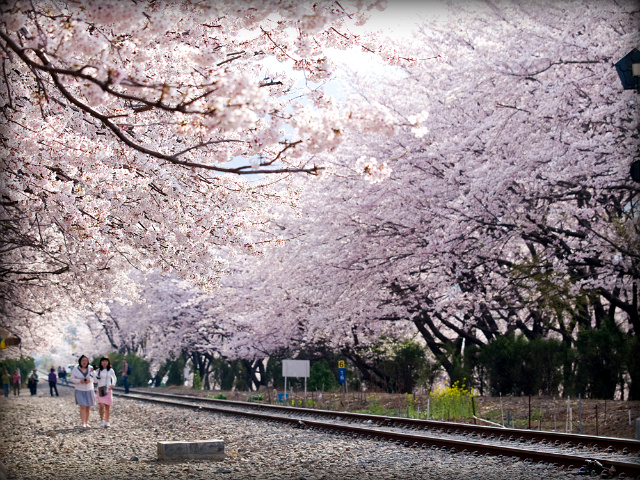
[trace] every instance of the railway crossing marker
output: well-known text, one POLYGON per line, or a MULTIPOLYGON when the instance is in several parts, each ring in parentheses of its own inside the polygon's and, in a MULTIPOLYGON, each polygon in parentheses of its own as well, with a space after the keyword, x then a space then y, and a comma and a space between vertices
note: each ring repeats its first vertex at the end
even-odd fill
POLYGON ((345 362, 344 360, 340 360, 339 362, 338 360, 338 380, 340 384, 344 384, 346 380, 346 375, 345 362))

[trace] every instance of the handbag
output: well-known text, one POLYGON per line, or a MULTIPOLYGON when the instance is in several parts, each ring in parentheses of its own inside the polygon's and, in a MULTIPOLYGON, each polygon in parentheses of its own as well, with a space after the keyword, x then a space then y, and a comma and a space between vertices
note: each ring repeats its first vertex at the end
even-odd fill
POLYGON ((107 396, 108 392, 107 387, 105 386, 102 386, 98 387, 98 395, 101 397, 107 396))

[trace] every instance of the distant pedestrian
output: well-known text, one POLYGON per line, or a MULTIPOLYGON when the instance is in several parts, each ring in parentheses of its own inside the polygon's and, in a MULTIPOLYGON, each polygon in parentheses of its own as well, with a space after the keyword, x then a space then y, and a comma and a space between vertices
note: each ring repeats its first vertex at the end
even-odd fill
POLYGON ((55 368, 51 366, 50 372, 48 376, 49 385, 50 389, 50 394, 53 398, 53 393, 55 389, 55 396, 60 396, 58 395, 57 386, 57 376, 55 372, 55 368))
POLYGON ((68 385, 68 382, 66 378, 67 377, 67 373, 66 369, 60 366, 58 368, 58 378, 60 382, 61 385, 68 385))
POLYGON ((90 408, 95 404, 95 399, 93 387, 92 372, 92 368, 89 364, 89 359, 83 354, 78 361, 78 365, 74 367, 71 373, 70 380, 75 386, 75 396, 76 404, 79 405, 81 422, 84 429, 88 428, 90 408))
POLYGON ((28 387, 32 396, 33 396, 37 395, 37 391, 38 377, 36 369, 34 369, 29 377, 28 382, 28 387))
POLYGON ((117 378, 110 361, 108 357, 102 357, 100 360, 99 366, 94 378, 96 379, 98 391, 97 400, 99 407, 101 421, 100 426, 109 427, 110 411, 110 407, 113 405, 112 390, 116 384, 117 378))
POLYGON ((4 396, 7 397, 9 396, 9 392, 12 379, 12 377, 9 373, 7 369, 5 369, 4 373, 2 376, 2 380, 4 392, 4 396))
POLYGON ((127 394, 129 393, 129 389, 128 376, 129 376, 131 372, 131 368, 128 364, 126 360, 127 359, 123 359, 123 364, 121 374, 122 381, 125 392, 127 394))
POLYGON ((16 369, 12 377, 12 387, 14 395, 18 395, 19 397, 20 391, 21 381, 21 377, 19 369, 16 369))

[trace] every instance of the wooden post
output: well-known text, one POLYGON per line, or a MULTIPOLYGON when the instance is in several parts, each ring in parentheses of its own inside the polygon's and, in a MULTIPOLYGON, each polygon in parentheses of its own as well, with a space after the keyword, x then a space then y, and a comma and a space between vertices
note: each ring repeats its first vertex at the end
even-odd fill
POLYGON ((573 422, 572 417, 572 409, 570 406, 569 411, 569 433, 572 433, 572 426, 573 422))
POLYGON ((529 395, 528 412, 528 429, 531 429, 531 395, 529 395))
POLYGON ((582 434, 583 434, 582 412, 582 403, 581 394, 579 394, 579 403, 578 401, 579 407, 579 433, 582 434))
POLYGON ((474 424, 477 424, 476 416, 476 412, 474 396, 471 396, 471 400, 473 413, 474 424))
POLYGON ((596 432, 596 436, 599 436, 598 425, 598 406, 596 403, 595 408, 595 422, 596 432))
POLYGON ((542 418, 543 416, 542 409, 539 417, 539 431, 541 431, 542 423, 542 418))

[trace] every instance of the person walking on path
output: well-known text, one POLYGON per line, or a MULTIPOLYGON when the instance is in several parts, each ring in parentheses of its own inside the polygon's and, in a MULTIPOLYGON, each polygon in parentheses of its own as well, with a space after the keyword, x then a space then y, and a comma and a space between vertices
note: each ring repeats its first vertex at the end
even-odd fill
POLYGON ((100 417, 101 419, 100 426, 109 427, 110 411, 110 407, 113 405, 112 390, 116 384, 117 378, 110 361, 108 357, 101 357, 99 365, 95 378, 97 382, 98 393, 97 398, 97 402, 99 406, 100 417))
POLYGON ((28 387, 32 396, 35 396, 37 393, 37 384, 39 380, 38 379, 37 371, 38 370, 34 369, 28 380, 28 387))
POLYGON ((127 395, 129 392, 129 388, 128 377, 131 372, 131 369, 126 360, 127 359, 123 359, 123 364, 121 374, 122 381, 125 392, 127 395))
POLYGON ((19 369, 16 369, 15 372, 12 377, 12 385, 14 396, 17 395, 19 396, 20 392, 21 381, 21 377, 19 369))
POLYGON ((78 365, 74 367, 71 373, 70 380, 75 385, 75 396, 76 404, 79 405, 81 422, 84 429, 88 428, 90 409, 95 403, 95 397, 93 387, 92 368, 89 364, 89 359, 83 354, 78 361, 78 365))
POLYGON ((9 396, 9 392, 12 379, 12 377, 9 373, 7 369, 5 369, 4 373, 2 376, 2 380, 4 392, 4 396, 7 397, 9 396))
POLYGON ((67 370, 60 366, 58 368, 58 377, 60 381, 61 385, 68 385, 68 382, 66 378, 67 376, 67 370))
POLYGON ((55 396, 60 396, 58 395, 57 384, 57 376, 55 372, 55 368, 51 366, 50 372, 48 376, 49 385, 50 389, 50 394, 53 398, 53 393, 55 389, 55 396))

